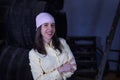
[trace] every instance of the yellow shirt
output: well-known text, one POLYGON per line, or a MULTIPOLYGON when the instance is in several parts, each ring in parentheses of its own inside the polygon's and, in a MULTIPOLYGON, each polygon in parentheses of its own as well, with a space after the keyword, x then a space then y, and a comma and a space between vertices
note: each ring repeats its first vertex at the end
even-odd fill
MULTIPOLYGON (((74 73, 72 72, 63 73, 62 75, 58 72, 57 68, 68 61, 73 58, 74 60, 70 63, 72 64, 76 64, 75 59, 68 45, 64 39, 63 38, 59 38, 61 44, 63 45, 62 51, 61 55, 59 51, 54 49, 51 43, 50 45, 45 44, 45 48, 47 52, 47 55, 46 56, 39 53, 37 52, 39 51, 32 49, 31 51, 30 49, 29 56, 30 63, 31 70, 34 80, 66 80, 66 78, 71 77, 71 75, 74 73)), ((76 66, 72 67, 76 70, 76 66)))

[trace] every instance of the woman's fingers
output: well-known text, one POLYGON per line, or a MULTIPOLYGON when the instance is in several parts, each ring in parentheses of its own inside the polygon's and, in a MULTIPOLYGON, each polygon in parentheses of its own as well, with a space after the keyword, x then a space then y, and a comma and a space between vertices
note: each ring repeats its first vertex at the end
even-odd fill
POLYGON ((75 58, 71 58, 68 62, 69 63, 71 63, 74 59, 75 58))
POLYGON ((76 64, 71 64, 71 66, 76 66, 76 64))

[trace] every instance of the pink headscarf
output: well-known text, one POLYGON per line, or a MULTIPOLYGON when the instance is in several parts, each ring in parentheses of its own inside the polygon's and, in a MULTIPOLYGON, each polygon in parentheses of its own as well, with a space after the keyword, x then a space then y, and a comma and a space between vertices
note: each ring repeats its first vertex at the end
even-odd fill
POLYGON ((48 22, 55 23, 54 17, 50 14, 45 12, 43 12, 39 14, 36 16, 36 29, 42 25, 43 24, 48 22))

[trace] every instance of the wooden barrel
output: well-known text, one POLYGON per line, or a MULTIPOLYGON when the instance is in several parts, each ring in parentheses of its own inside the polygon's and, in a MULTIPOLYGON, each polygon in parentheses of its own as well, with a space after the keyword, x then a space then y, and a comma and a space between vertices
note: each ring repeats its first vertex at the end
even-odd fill
POLYGON ((54 11, 58 11, 63 9, 64 1, 65 0, 45 0, 43 1, 47 1, 46 9, 50 11, 50 10, 54 11), (52 5, 51 6, 51 4, 52 4, 52 5))
POLYGON ((35 16, 40 12, 44 11, 46 3, 43 1, 34 1, 36 0, 30 1, 24 0, 20 1, 16 0, 17 1, 14 1, 13 5, 9 8, 8 13, 7 23, 6 32, 6 41, 8 45, 12 45, 18 47, 31 48, 33 43, 35 33, 36 29, 35 24, 35 16))
POLYGON ((27 49, 20 48, 9 46, 5 46, 2 51, 0 55, 0 80, 33 80, 29 64, 28 54, 29 50, 27 49))
MULTIPOLYGON (((48 11, 44 9, 52 10, 54 9, 49 9, 52 8, 56 8, 55 7, 51 7, 54 5, 50 5, 53 3, 49 3, 49 6, 51 6, 50 8, 48 6, 48 9, 46 6, 48 3, 47 4, 45 0, 13 0, 11 3, 10 7, 8 8, 8 12, 5 31, 6 32, 5 41, 6 46, 2 47, 2 50, 0 50, 0 80, 33 80, 29 64, 28 53, 29 51, 32 47, 34 39, 35 31, 35 16, 39 13, 43 11, 48 11)), ((58 2, 57 3, 62 0, 54 0, 58 2)), ((56 7, 57 9, 60 9, 62 7, 56 7)), ((56 17, 59 18, 61 17, 56 17)), ((56 4, 55 2, 54 4, 56 4)), ((58 26, 58 23, 57 24, 58 26)))
POLYGON ((27 9, 24 9, 24 6, 13 6, 15 7, 11 7, 9 12, 8 21, 8 25, 6 29, 6 33, 7 43, 9 45, 13 45, 17 47, 17 46, 22 47, 26 47, 26 48, 32 45, 33 40, 34 36, 34 31, 35 31, 33 23, 34 21, 33 22, 31 15, 30 17, 30 13, 31 13, 29 9, 25 8, 27 9))

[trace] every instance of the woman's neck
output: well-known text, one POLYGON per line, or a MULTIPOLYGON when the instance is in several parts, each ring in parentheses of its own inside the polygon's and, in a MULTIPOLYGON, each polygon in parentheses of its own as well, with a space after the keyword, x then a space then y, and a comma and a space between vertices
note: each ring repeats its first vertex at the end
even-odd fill
POLYGON ((44 42, 48 44, 49 46, 50 44, 52 39, 44 39, 44 42))

